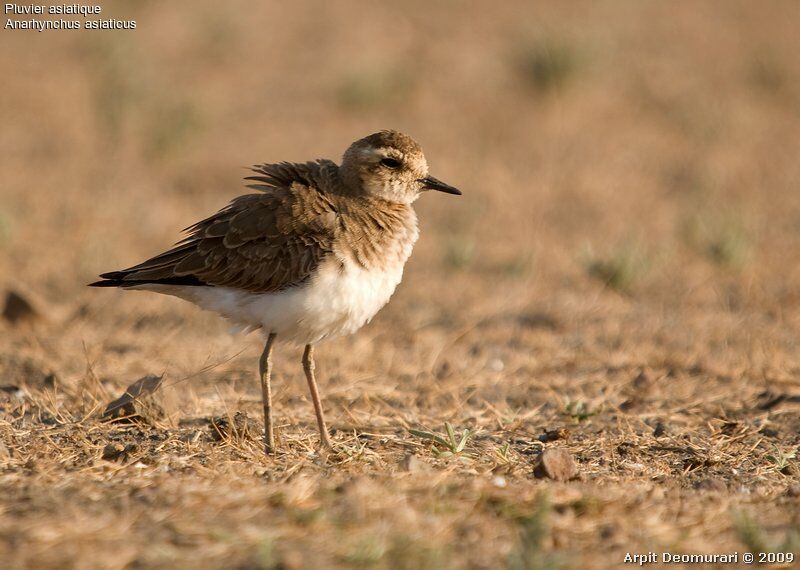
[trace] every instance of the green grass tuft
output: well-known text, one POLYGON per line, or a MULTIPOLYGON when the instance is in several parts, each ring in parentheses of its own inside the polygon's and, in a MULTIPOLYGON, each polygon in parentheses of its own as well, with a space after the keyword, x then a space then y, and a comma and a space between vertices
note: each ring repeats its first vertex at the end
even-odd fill
POLYGON ((384 69, 368 69, 345 77, 338 89, 338 100, 343 107, 355 110, 360 110, 378 107, 404 98, 410 90, 411 86, 409 78, 403 72, 384 69))
POLYGON ((560 91, 573 81, 583 65, 583 61, 576 49, 563 41, 548 39, 543 39, 524 48, 519 58, 519 68, 528 83, 537 94, 547 94, 560 91))
POLYGON ((472 434, 469 429, 464 429, 460 436, 457 435, 453 427, 449 422, 445 422, 445 435, 443 436, 429 431, 409 429, 409 433, 418 437, 432 442, 440 446, 441 449, 434 447, 434 451, 438 457, 443 458, 463 454, 465 448, 472 434))
POLYGON ((456 270, 464 270, 471 266, 475 258, 476 249, 474 240, 463 236, 452 238, 447 242, 444 260, 447 267, 456 270))
POLYGON ((737 216, 730 216, 714 219, 695 215, 684 224, 683 231, 684 241, 694 250, 718 266, 729 269, 738 269, 745 265, 749 258, 752 250, 752 237, 746 229, 743 221, 737 216))
POLYGON ((649 271, 651 264, 649 260, 637 245, 632 242, 626 242, 602 257, 596 254, 589 248, 583 256, 582 263, 587 273, 594 278, 600 281, 606 286, 618 292, 630 292, 636 283, 649 271))

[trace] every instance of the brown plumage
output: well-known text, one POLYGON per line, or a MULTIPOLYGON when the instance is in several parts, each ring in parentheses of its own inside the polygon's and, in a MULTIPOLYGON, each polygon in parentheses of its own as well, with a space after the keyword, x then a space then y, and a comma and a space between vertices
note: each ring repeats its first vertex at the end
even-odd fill
MULTIPOLYGON (((274 292, 303 283, 332 251, 337 229, 337 212, 321 186, 325 178, 320 171, 324 168, 335 171, 336 166, 327 160, 303 165, 264 165, 253 169, 260 174, 248 178, 263 183, 249 186, 263 192, 238 197, 217 213, 187 228, 189 235, 170 250, 125 270, 107 273, 100 276, 121 287, 145 284, 189 284, 232 287, 253 292, 274 292)), ((106 285, 102 281, 92 285, 106 285)))
POLYGON ((345 153, 340 167, 330 160, 256 165, 248 187, 258 192, 241 196, 217 213, 185 229, 187 237, 170 250, 124 270, 105 273, 91 286, 142 289, 175 295, 216 311, 249 328, 262 328, 268 338, 261 365, 268 452, 273 448, 269 379, 271 346, 277 335, 306 344, 304 364, 323 442, 329 444, 313 374, 312 343, 329 336, 352 332, 369 320, 388 300, 402 275, 402 269, 417 238, 417 221, 412 204, 425 189, 460 195, 459 191, 428 175, 427 163, 419 145, 405 134, 383 130, 353 143, 345 153))

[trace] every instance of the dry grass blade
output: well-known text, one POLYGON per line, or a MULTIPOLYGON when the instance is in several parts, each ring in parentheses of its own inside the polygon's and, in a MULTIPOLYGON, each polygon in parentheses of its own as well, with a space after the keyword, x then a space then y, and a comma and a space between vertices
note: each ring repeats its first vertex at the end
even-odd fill
POLYGON ((112 419, 129 418, 136 415, 137 412, 135 404, 147 396, 154 394, 162 384, 163 376, 147 375, 130 384, 122 395, 108 404, 102 414, 103 418, 112 419))

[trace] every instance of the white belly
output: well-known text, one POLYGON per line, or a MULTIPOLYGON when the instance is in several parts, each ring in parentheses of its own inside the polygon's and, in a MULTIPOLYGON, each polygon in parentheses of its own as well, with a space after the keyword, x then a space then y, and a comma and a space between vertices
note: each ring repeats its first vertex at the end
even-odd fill
POLYGON ((262 328, 265 333, 276 333, 278 339, 299 344, 315 343, 325 338, 354 332, 369 321, 388 301, 402 278, 403 262, 387 270, 366 270, 351 262, 346 262, 343 271, 339 270, 338 263, 330 262, 322 265, 306 284, 275 293, 255 293, 224 287, 149 285, 139 288, 162 293, 174 295, 192 302, 205 309, 217 312, 239 327, 248 330, 262 328))

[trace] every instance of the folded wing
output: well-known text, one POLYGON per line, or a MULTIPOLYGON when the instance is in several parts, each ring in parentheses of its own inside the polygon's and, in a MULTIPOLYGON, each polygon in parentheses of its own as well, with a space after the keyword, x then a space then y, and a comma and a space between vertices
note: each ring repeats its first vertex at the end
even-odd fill
POLYGON ((103 280, 90 284, 94 286, 132 287, 147 284, 226 286, 257 292, 274 292, 303 283, 326 257, 332 254, 337 221, 336 211, 332 203, 314 187, 312 173, 302 173, 309 165, 274 165, 275 173, 270 166, 259 167, 259 176, 249 178, 263 183, 251 186, 262 193, 241 196, 217 213, 187 228, 188 236, 173 248, 144 262, 124 270, 101 274, 103 280))

